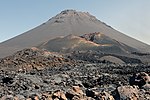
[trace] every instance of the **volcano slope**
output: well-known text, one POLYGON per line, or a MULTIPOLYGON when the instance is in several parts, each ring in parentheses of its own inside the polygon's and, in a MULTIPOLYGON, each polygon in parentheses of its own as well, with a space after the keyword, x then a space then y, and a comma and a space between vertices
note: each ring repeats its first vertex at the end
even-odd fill
POLYGON ((133 48, 137 49, 142 52, 146 52, 146 53, 150 51, 150 46, 139 41, 128 36, 124 34, 119 32, 106 24, 102 22, 92 15, 86 12, 81 12, 73 10, 65 10, 58 14, 54 17, 53 17, 46 22, 39 26, 31 30, 13 38, 2 43, 0 43, 0 58, 5 57, 16 52, 16 51, 21 50, 25 48, 35 47, 36 46, 51 39, 53 39, 59 36, 66 36, 70 34, 72 34, 76 36, 80 36, 86 33, 89 33, 100 32, 107 36, 111 37, 111 38, 116 40, 119 42, 129 46, 133 48))

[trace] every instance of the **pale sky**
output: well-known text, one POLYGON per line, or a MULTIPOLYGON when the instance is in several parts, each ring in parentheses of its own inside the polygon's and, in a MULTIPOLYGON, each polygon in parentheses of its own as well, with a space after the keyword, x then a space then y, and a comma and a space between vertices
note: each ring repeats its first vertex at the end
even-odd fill
POLYGON ((18 35, 23 33, 45 22, 52 17, 64 10, 69 9, 74 9, 78 11, 83 11, 88 12, 93 15, 97 17, 100 20, 111 26, 121 32, 132 37, 144 42, 148 44, 150 44, 150 35, 149 31, 150 27, 150 0, 1 0, 0 3, 0 42, 4 41, 18 35))

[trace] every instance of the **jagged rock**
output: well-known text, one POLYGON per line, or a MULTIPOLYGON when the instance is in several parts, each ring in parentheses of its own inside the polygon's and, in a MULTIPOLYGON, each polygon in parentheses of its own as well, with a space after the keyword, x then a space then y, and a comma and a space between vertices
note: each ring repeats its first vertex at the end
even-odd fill
POLYGON ((67 100, 66 96, 65 95, 62 91, 58 90, 54 92, 52 96, 52 98, 55 98, 53 99, 57 98, 61 100, 67 100))
POLYGON ((69 91, 66 93, 67 98, 71 99, 79 97, 77 98, 83 98, 84 93, 83 92, 79 86, 73 86, 71 90, 67 90, 69 91))
MULTIPOLYGON (((86 96, 94 98, 97 94, 97 93, 94 93, 96 92, 88 89, 86 91, 86 96)), ((98 93, 98 94, 99 94, 100 93, 98 93)))
POLYGON ((106 92, 105 91, 101 92, 97 92, 93 90, 86 90, 86 96, 93 98, 97 100, 97 99, 100 100, 114 100, 113 96, 106 92))
POLYGON ((13 78, 9 77, 6 77, 2 78, 3 83, 9 84, 7 83, 12 84, 13 82, 13 78))
POLYGON ((40 97, 36 96, 35 95, 34 100, 39 100, 39 98, 40 97))
POLYGON ((106 92, 102 92, 100 93, 98 98, 104 100, 114 100, 113 96, 106 92))
POLYGON ((17 100, 24 100, 26 98, 22 95, 16 95, 17 100))
POLYGON ((41 97, 41 99, 46 100, 54 100, 52 98, 52 94, 44 93, 43 93, 41 97))
POLYGON ((31 100, 29 99, 34 100, 39 100, 40 99, 38 95, 35 93, 31 93, 33 92, 29 93, 28 99, 31 100))
POLYGON ((149 83, 150 81, 150 77, 147 73, 143 72, 139 72, 141 73, 134 74, 132 77, 131 76, 129 81, 130 85, 138 85, 140 88, 144 85, 149 83))
POLYGON ((144 84, 146 85, 142 86, 142 90, 143 89, 147 91, 149 91, 150 94, 150 84, 144 84))
POLYGON ((117 88, 117 90, 119 94, 119 96, 121 100, 129 100, 127 99, 132 100, 138 100, 139 98, 139 89, 138 91, 137 87, 129 86, 121 86, 117 88))
POLYGON ((82 95, 84 94, 80 87, 78 86, 73 86, 72 89, 75 93, 82 95))

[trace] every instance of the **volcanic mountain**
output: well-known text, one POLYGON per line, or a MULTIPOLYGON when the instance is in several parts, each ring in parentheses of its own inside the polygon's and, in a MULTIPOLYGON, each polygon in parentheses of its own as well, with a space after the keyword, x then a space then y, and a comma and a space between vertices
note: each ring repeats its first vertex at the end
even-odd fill
MULTIPOLYGON (((111 38, 113 41, 113 39, 118 42, 118 43, 123 44, 129 47, 134 48, 134 50, 137 50, 141 52, 150 52, 150 46, 137 40, 126 35, 114 29, 103 22, 102 22, 95 17, 86 12, 80 12, 73 10, 64 10, 66 11, 62 11, 61 13, 50 19, 46 22, 35 28, 22 34, 11 39, 1 43, 0 46, 0 58, 11 54, 19 50, 21 50, 25 48, 33 47, 34 46, 38 46, 45 42, 56 38, 62 36, 66 36, 70 34, 72 34, 76 36, 81 36, 86 33, 89 33, 100 32, 104 34, 104 36, 111 38)), ((86 45, 90 44, 91 45, 91 42, 89 40, 88 42, 86 41, 87 42, 86 45)), ((52 46, 57 48, 57 45, 54 45, 52 46)), ((92 45, 95 45, 95 47, 97 43, 93 44, 92 45)), ((78 40, 81 40, 79 37, 78 40)), ((85 41, 81 41, 84 42, 85 44, 85 41)))
POLYGON ((93 16, 88 13, 82 12, 78 12, 74 10, 65 10, 41 25, 29 31, 11 39, 4 42, 0 44, 0 100, 129 100, 149 100, 150 94, 150 46, 119 32, 111 27, 100 21, 93 16))

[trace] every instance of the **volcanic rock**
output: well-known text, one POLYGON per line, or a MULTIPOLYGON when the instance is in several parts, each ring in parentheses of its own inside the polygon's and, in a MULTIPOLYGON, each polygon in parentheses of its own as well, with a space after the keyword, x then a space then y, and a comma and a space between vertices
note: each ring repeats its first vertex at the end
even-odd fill
POLYGON ((66 94, 67 97, 74 100, 76 97, 81 98, 85 97, 84 96, 84 93, 83 92, 79 86, 73 86, 71 90, 68 90, 68 92, 66 94))
MULTIPOLYGON (((14 71, 25 72, 33 69, 38 70, 42 70, 47 67, 52 67, 59 66, 67 64, 71 64, 70 59, 64 57, 60 54, 54 52, 50 52, 43 50, 42 50, 35 48, 29 48, 27 49, 26 49, 19 51, 13 55, 11 56, 6 57, 2 59, 0 59, 0 67, 1 65, 0 69, 3 70, 9 70, 14 71)), ((74 61, 71 63, 75 63, 74 61)))
POLYGON ((61 100, 67 100, 66 96, 65 95, 62 91, 58 90, 54 92, 52 96, 53 99, 56 99, 57 98, 61 100))
POLYGON ((143 72, 139 72, 141 73, 134 74, 130 79, 130 81, 129 81, 131 85, 139 85, 137 86, 141 87, 146 84, 149 84, 150 80, 150 77, 147 73, 143 72))
POLYGON ((139 91, 136 87, 128 86, 121 86, 117 88, 117 90, 119 94, 121 100, 128 100, 126 99, 133 100, 138 100, 139 98, 139 91))

